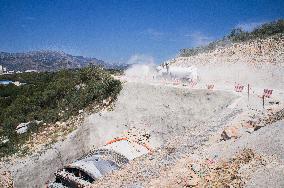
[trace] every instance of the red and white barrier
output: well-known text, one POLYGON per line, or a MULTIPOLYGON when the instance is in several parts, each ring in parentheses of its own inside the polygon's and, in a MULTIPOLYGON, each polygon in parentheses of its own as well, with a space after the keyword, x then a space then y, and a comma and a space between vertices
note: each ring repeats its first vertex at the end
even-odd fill
POLYGON ((264 91, 263 96, 269 98, 271 97, 273 90, 269 89, 264 89, 264 91))
POLYGON ((212 84, 210 85, 206 85, 208 90, 213 90, 214 89, 214 85, 212 84))
POLYGON ((237 84, 236 86, 235 84, 235 92, 242 92, 244 88, 244 85, 237 84))
POLYGON ((180 80, 178 79, 174 79, 173 82, 174 85, 179 85, 180 84, 180 80))
POLYGON ((195 81, 190 81, 189 84, 190 87, 192 88, 196 86, 197 84, 197 82, 195 81))

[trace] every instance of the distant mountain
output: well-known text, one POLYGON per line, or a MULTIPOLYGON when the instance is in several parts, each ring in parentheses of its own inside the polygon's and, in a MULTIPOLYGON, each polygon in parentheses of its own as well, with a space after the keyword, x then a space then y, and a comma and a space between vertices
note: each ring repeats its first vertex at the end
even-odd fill
POLYGON ((108 64, 104 65, 105 68, 110 69, 120 70, 123 71, 127 69, 132 65, 130 64, 122 63, 124 64, 120 63, 106 63, 108 64))
POLYGON ((108 67, 108 64, 101 60, 94 58, 89 58, 81 56, 74 56, 63 52, 53 51, 32 51, 34 52, 20 53, 14 53, 0 52, 0 64, 7 68, 8 70, 23 71, 27 70, 50 71, 54 71, 62 69, 69 69, 80 68, 85 67, 89 65, 98 65, 108 67))

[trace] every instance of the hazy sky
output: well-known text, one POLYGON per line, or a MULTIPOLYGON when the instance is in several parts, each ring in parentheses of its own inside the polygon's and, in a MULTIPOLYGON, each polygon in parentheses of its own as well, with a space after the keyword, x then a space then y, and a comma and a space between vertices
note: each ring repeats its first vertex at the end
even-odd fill
POLYGON ((284 18, 284 0, 257 0, 253 1, 245 0, 240 1, 234 0, 210 0, 206 1, 198 0, 134 0, 130 1, 126 0, 25 0, 0 0, 0 51, 15 52, 21 52, 35 50, 58 50, 73 54, 94 57, 111 62, 154 61, 158 63, 169 58, 176 56, 181 48, 203 45, 228 33, 232 28, 239 26, 247 30, 267 21, 284 18))

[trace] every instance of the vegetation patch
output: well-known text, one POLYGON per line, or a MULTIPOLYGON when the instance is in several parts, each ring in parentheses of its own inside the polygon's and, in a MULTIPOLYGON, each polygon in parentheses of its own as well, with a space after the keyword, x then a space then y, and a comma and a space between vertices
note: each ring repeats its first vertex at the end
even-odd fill
POLYGON ((44 126, 48 126, 58 121, 66 121, 71 117, 79 114, 79 110, 85 109, 91 104, 102 104, 104 100, 116 98, 122 87, 120 81, 114 79, 109 72, 95 67, 87 67, 87 68, 72 70, 63 70, 56 72, 26 73, 0 76, 0 80, 5 80, 18 81, 24 85, 17 86, 12 83, 5 85, 0 85, 0 104, 1 108, 0 113, 0 157, 2 157, 16 153, 21 147, 30 137, 34 133, 40 132, 44 126), (30 122, 27 129, 24 133, 20 134, 16 131, 18 124, 30 122))

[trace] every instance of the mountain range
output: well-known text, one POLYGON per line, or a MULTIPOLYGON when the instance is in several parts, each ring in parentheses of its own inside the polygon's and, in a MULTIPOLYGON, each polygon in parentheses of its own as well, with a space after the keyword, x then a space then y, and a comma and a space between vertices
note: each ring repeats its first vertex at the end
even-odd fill
POLYGON ((0 65, 7 68, 7 70, 24 71, 28 70, 47 71, 54 71, 62 69, 68 69, 81 68, 85 67, 89 65, 97 65, 109 68, 113 66, 105 62, 96 58, 92 58, 80 56, 74 56, 63 52, 53 51, 31 51, 33 52, 19 53, 14 53, 0 52, 0 65))

